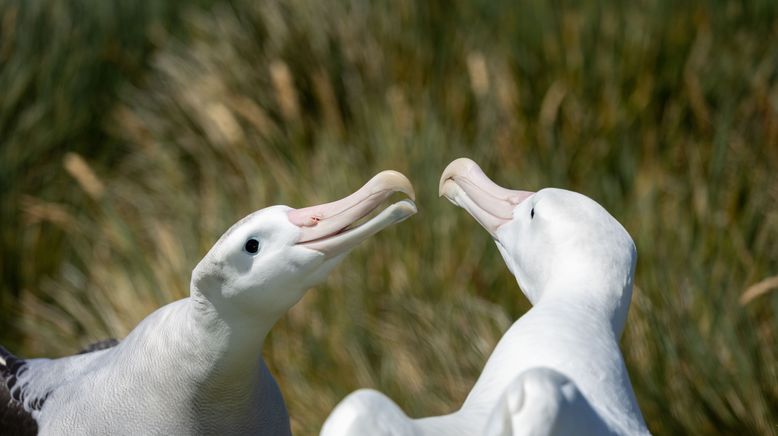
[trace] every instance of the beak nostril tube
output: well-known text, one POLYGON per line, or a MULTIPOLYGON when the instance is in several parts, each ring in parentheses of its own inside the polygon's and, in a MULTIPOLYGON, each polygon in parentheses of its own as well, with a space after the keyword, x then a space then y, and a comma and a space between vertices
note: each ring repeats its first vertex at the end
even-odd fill
POLYGON ((321 218, 317 216, 311 216, 310 218, 304 219, 300 225, 302 227, 311 227, 315 226, 320 222, 321 218))

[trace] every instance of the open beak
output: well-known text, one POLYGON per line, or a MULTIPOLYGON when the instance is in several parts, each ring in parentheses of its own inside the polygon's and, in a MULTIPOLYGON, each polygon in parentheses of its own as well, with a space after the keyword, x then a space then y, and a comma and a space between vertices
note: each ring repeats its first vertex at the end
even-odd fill
POLYGON ((416 213, 415 194, 410 181, 402 174, 396 171, 389 170, 380 172, 354 193, 342 199, 329 203, 288 211, 289 221, 301 229, 301 235, 298 244, 330 256, 334 256, 346 252, 364 240, 392 224, 400 222, 416 213), (358 226, 350 227, 355 223, 375 210, 395 192, 402 192, 411 198, 392 204, 368 221, 358 226))
POLYGON ((535 193, 529 191, 511 190, 501 187, 488 178, 474 161, 466 158, 460 158, 451 162, 442 173, 439 184, 439 195, 444 196, 454 204, 463 208, 469 213, 496 239, 496 231, 504 224, 512 220, 514 208, 535 193))

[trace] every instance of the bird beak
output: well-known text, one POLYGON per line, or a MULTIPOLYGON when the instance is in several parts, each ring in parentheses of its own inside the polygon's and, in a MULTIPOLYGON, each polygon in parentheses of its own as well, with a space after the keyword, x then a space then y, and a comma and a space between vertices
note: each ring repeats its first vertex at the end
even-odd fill
POLYGON ((288 211, 288 220, 301 229, 300 236, 297 244, 333 256, 346 252, 364 240, 387 227, 405 219, 416 213, 415 194, 411 183, 404 175, 396 171, 387 170, 376 175, 361 188, 345 198, 329 203, 288 211), (356 222, 372 212, 395 192, 402 192, 410 198, 393 204, 368 221, 356 227, 350 227, 356 222))
POLYGON ((523 201, 532 196, 534 192, 507 189, 499 186, 489 179, 475 162, 466 158, 460 158, 451 162, 442 173, 439 184, 439 195, 444 196, 454 204, 465 209, 470 214, 496 239, 496 231, 504 224, 512 220, 514 209, 523 201))

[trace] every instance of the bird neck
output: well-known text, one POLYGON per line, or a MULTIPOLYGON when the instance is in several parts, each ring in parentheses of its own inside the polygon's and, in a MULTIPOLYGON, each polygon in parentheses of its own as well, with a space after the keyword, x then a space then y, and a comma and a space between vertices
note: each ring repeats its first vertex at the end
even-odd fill
POLYGON ((272 314, 258 314, 252 317, 246 315, 229 304, 215 304, 197 289, 193 289, 190 298, 191 305, 190 317, 193 327, 197 329, 203 346, 215 353, 214 358, 221 360, 235 360, 241 362, 251 361, 256 364, 257 359, 261 357, 261 352, 265 337, 280 316, 269 316, 272 314))
POLYGON ((534 306, 555 307, 561 308, 570 307, 575 307, 577 313, 585 313, 592 317, 608 322, 616 340, 620 338, 625 326, 627 314, 631 298, 632 288, 631 277, 626 283, 612 280, 602 280, 588 276, 584 278, 578 278, 574 275, 562 276, 546 284, 534 306))
POLYGON ((189 323, 195 343, 194 349, 198 359, 207 359, 204 369, 199 375, 194 400, 197 408, 199 429, 204 432, 217 434, 234 433, 236 428, 248 431, 265 421, 273 421, 279 427, 279 434, 288 434, 288 419, 282 395, 261 355, 265 337, 277 319, 233 317, 220 311, 194 290, 190 299, 189 323), (256 404, 268 405, 263 410, 256 410, 256 404))

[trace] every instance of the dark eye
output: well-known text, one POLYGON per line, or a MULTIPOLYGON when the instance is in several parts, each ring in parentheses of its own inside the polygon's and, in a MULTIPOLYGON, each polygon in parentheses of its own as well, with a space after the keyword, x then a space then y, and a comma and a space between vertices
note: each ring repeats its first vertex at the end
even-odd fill
POLYGON ((532 220, 533 217, 534 219, 534 206, 531 210, 530 215, 532 220))
POLYGON ((250 238, 246 243, 244 247, 244 248, 248 253, 255 254, 258 252, 259 246, 259 241, 254 238, 250 238))

